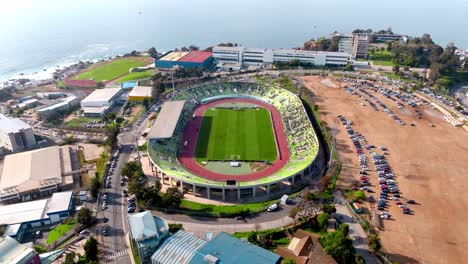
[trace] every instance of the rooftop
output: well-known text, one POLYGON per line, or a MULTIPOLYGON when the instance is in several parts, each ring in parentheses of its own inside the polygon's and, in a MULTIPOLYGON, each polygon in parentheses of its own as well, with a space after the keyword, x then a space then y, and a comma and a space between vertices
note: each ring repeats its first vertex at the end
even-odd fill
POLYGON ((45 214, 46 206, 47 208, 48 198, 43 200, 38 200, 20 203, 0 206, 0 224, 2 225, 9 224, 7 225, 17 224, 29 221, 39 220, 42 219, 47 218, 47 215, 45 214))
POLYGON ((129 97, 151 97, 152 93, 152 89, 154 89, 150 86, 135 86, 129 94, 129 97))
POLYGON ((174 51, 167 54, 158 60, 169 61, 177 61, 181 58, 188 54, 190 52, 180 51, 174 51))
POLYGON ((68 211, 73 194, 73 192, 72 191, 69 191, 65 192, 61 192, 53 193, 52 197, 50 199, 47 210, 47 214, 65 211, 68 211))
POLYGON ((179 116, 180 116, 185 103, 183 99, 182 101, 168 101, 163 104, 162 108, 155 121, 148 135, 148 139, 154 139, 167 138, 172 137, 174 131, 178 122, 179 116))
POLYGON ((97 89, 95 90, 84 99, 83 99, 82 103, 86 103, 98 101, 108 101, 112 99, 121 89, 122 88, 106 88, 102 89, 97 89))
POLYGON ((21 192, 63 183, 63 174, 71 171, 70 155, 66 155, 68 150, 68 146, 62 147, 55 146, 51 147, 24 152, 15 154, 7 155, 4 160, 4 164, 2 172, 0 176, 0 195, 6 195, 9 193, 21 192))
POLYGON ((279 263, 281 257, 274 253, 250 243, 234 237, 224 232, 220 232, 217 236, 200 248, 193 257, 189 264, 203 264, 207 263, 207 260, 217 261, 224 264, 251 263, 262 264, 270 264, 279 263), (242 252, 242 254, 238 253, 242 252))
POLYGON ((132 237, 138 242, 143 241, 148 239, 157 238, 161 236, 164 231, 168 230, 167 223, 163 220, 157 217, 155 217, 148 211, 144 211, 146 212, 139 213, 132 215, 128 218, 129 222, 130 229, 132 233, 132 237))
POLYGON ((212 56, 212 52, 202 51, 194 51, 196 50, 189 52, 188 54, 180 58, 178 61, 183 62, 197 62, 201 63, 205 61, 211 57, 212 56))
POLYGON ((14 239, 10 237, 6 236, 0 238, 0 263, 23 263, 35 255, 34 250, 23 245, 14 239))
POLYGON ((180 230, 170 237, 166 239, 162 245, 156 251, 151 257, 152 263, 162 263, 160 264, 168 263, 172 263, 185 264, 189 263, 192 258, 197 250, 201 247, 207 243, 207 242, 201 239, 190 233, 188 233, 182 230, 180 230))
POLYGON ((16 133, 21 131, 22 130, 31 128, 30 126, 21 120, 17 118, 9 118, 5 116, 2 114, 0 114, 0 130, 7 134, 10 133, 16 133))

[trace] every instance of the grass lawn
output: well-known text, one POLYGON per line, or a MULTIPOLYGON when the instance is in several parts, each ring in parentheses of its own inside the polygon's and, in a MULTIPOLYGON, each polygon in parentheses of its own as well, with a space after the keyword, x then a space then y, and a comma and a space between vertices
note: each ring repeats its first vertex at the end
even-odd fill
POLYGON ((115 81, 116 83, 120 83, 124 82, 137 80, 149 78, 153 75, 153 71, 151 70, 145 70, 147 71, 137 72, 132 72, 120 78, 115 81))
POLYGON ((392 54, 390 51, 384 50, 385 51, 380 51, 373 53, 374 52, 369 52, 369 58, 373 63, 374 65, 387 66, 394 66, 394 64, 392 61, 392 54))
POLYGON ((97 161, 96 163, 96 167, 98 174, 101 180, 105 172, 106 167, 106 163, 108 160, 110 154, 109 153, 109 147, 106 146, 101 156, 97 161))
POLYGON ((207 109, 203 118, 201 126, 195 154, 198 161, 215 160, 264 161, 266 160, 272 162, 276 159, 277 151, 269 112, 264 109, 251 109, 247 108, 238 110, 223 108, 207 109))
POLYGON ((108 63, 105 63, 101 65, 86 71, 78 75, 73 79, 78 80, 85 80, 104 81, 108 81, 113 79, 128 72, 130 68, 144 66, 148 64, 148 63, 138 59, 134 58, 121 58, 123 59, 118 59, 108 63))
POLYGON ((138 146, 139 151, 147 151, 147 147, 148 141, 144 141, 146 142, 142 145, 140 146, 138 146))
POLYGON ((267 207, 271 205, 274 201, 267 201, 258 203, 254 203, 237 205, 231 205, 221 206, 209 204, 203 204, 194 202, 187 200, 182 200, 180 207, 181 209, 193 211, 197 212, 213 214, 215 216, 229 215, 230 216, 241 214, 249 210, 249 213, 256 213, 260 212, 265 211, 267 207))
POLYGON ((88 122, 93 121, 99 121, 102 119, 98 118, 94 118, 80 117, 76 117, 78 118, 74 118, 66 123, 65 126, 74 127, 80 127, 85 126, 88 122))
POLYGON ((68 231, 74 227, 77 223, 77 222, 78 221, 74 220, 68 224, 66 224, 64 223, 59 225, 52 230, 50 232, 47 239, 46 244, 49 245, 53 243, 54 242, 68 231))
POLYGON ((402 77, 401 77, 397 75, 393 72, 380 72, 380 74, 386 76, 390 78, 399 80, 405 82, 410 83, 414 82, 412 80, 402 77))
POLYGON ((448 90, 448 89, 460 83, 468 82, 468 72, 458 71, 452 75, 444 76, 443 76, 437 80, 435 86, 443 90, 449 91, 448 90))

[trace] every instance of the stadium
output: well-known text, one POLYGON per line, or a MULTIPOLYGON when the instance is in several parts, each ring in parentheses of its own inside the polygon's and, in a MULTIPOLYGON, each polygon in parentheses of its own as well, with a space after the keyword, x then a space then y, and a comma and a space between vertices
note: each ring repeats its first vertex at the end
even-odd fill
POLYGON ((189 193, 210 199, 229 200, 241 200, 251 198, 266 198, 289 192, 301 182, 305 182, 306 178, 316 167, 316 158, 319 148, 318 139, 299 98, 289 91, 282 89, 277 84, 265 85, 247 82, 223 82, 225 83, 204 84, 181 91, 174 95, 171 100, 164 103, 148 135, 148 151, 153 170, 163 183, 178 187, 189 193))

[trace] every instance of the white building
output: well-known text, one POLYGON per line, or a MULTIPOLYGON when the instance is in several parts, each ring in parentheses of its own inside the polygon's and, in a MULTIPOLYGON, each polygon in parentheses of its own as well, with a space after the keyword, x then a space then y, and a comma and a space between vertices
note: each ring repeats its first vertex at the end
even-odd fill
POLYGON ((121 93, 121 88, 106 88, 104 89, 97 89, 81 101, 81 107, 85 116, 94 117, 99 117, 104 115, 111 109, 121 93))
POLYGON ((15 152, 27 148, 36 144, 36 140, 32 129, 29 125, 17 118, 9 118, 0 113, 0 148, 2 147, 12 152, 15 152))
POLYGON ((69 216, 74 210, 72 190, 67 192, 62 192, 54 193, 51 198, 20 203, 0 206, 0 225, 7 225, 5 234, 15 238, 20 241, 23 234, 30 229, 37 229, 43 226, 47 229, 47 226, 61 221, 69 216))
POLYGON ((218 64, 230 64, 234 65, 238 64, 251 65, 257 65, 272 64, 276 62, 289 62, 293 60, 297 60, 303 63, 307 63, 319 66, 323 66, 327 65, 332 66, 343 66, 347 64, 349 60, 349 54, 341 52, 331 52, 309 51, 290 49, 257 49, 245 48, 240 46, 236 47, 229 47, 217 46, 213 48, 213 56, 218 64))
POLYGON ((17 264, 29 264, 40 263, 40 259, 34 249, 20 243, 14 239, 8 236, 0 237, 0 263, 17 264))
POLYGON ((52 147, 39 149, 5 156, 3 167, 0 176, 0 202, 9 202, 25 201, 35 199, 39 197, 50 195, 55 192, 71 188, 73 184, 72 168, 70 150, 68 146, 59 147, 55 146, 52 147))
POLYGON ((60 113, 68 111, 70 110, 74 107, 78 105, 79 101, 78 97, 74 95, 70 94, 69 96, 52 104, 42 108, 38 109, 37 112, 39 115, 41 119, 43 119, 47 117, 53 113, 57 113, 62 114, 60 113))
POLYGON ((338 43, 339 48, 339 52, 349 53, 353 59, 358 58, 367 58, 369 41, 370 39, 368 34, 339 34, 334 36, 340 37, 339 44, 338 43))

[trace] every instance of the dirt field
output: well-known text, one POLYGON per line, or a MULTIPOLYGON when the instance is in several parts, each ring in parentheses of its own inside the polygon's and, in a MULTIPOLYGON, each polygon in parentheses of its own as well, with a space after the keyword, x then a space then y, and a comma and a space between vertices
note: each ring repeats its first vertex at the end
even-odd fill
MULTIPOLYGON (((339 188, 349 188, 351 182, 359 180, 359 162, 347 133, 336 117, 340 114, 353 122, 352 128, 362 134, 370 144, 377 146, 385 145, 389 150, 388 161, 396 178, 402 197, 416 200, 417 205, 410 205, 413 215, 404 215, 394 202, 389 202, 389 213, 395 218, 384 222, 385 231, 379 232, 383 245, 390 258, 401 263, 464 263, 468 257, 468 229, 463 221, 468 214, 468 196, 465 189, 468 185, 468 133, 445 122, 440 113, 427 107, 418 107, 423 113, 423 119, 416 119, 414 109, 406 105, 404 109, 397 109, 396 104, 388 99, 369 91, 384 103, 408 125, 398 126, 386 113, 373 111, 369 105, 361 106, 361 99, 346 93, 340 88, 330 88, 322 84, 320 77, 304 77, 304 83, 316 96, 314 97, 323 121, 330 127, 337 122, 337 149, 343 165, 343 170, 338 183, 339 188), (433 123, 436 127, 429 127, 429 123, 433 123), (412 121, 416 126, 410 126, 412 121)), ((379 195, 377 175, 370 159, 369 164, 370 174, 374 198, 379 195)), ((336 84, 341 85, 338 81, 332 79, 336 84)))

